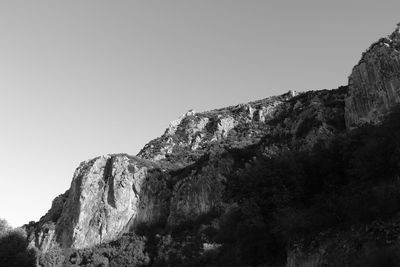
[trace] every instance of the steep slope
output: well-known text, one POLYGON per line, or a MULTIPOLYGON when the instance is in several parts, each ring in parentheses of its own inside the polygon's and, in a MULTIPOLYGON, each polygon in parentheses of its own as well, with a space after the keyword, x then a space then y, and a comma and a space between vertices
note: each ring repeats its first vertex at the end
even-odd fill
MULTIPOLYGON (((397 28, 394 33, 372 45, 354 68, 349 78, 349 85, 332 90, 311 91, 297 94, 292 92, 248 103, 200 113, 191 110, 170 124, 162 136, 151 141, 135 157, 124 154, 103 156, 82 162, 75 172, 70 189, 55 199, 49 212, 37 222, 26 226, 31 244, 44 253, 58 246, 76 249, 68 262, 73 266, 86 264, 86 257, 94 257, 93 251, 84 251, 94 246, 103 251, 110 241, 117 240, 112 246, 112 252, 99 256, 107 263, 115 261, 114 255, 119 246, 118 240, 140 240, 141 247, 145 241, 146 253, 143 257, 147 263, 175 266, 170 262, 186 263, 223 248, 221 254, 240 259, 242 265, 255 265, 265 262, 273 253, 286 259, 288 266, 320 266, 326 259, 323 246, 314 246, 313 250, 295 246, 298 240, 284 237, 280 228, 284 228, 294 220, 300 229, 307 228, 307 223, 298 218, 323 211, 318 205, 326 205, 326 210, 337 206, 335 197, 345 204, 351 178, 370 179, 367 174, 357 172, 347 166, 355 164, 352 158, 370 150, 371 144, 361 141, 369 132, 354 136, 353 130, 363 125, 380 123, 400 100, 399 60, 400 32, 397 28), (238 233, 251 239, 248 243, 237 242, 238 233), (259 258, 252 260, 253 251, 259 258), (146 236, 136 239, 135 234, 146 236), (281 222, 282 226, 276 226, 275 222, 281 222), (271 251, 270 247, 276 247, 277 251, 271 251), (77 262, 80 254, 83 261, 77 262), (259 247, 253 239, 260 241, 259 247), (358 153, 354 155, 349 147, 358 153), (333 203, 326 203, 324 197, 333 203)), ((333 237, 319 243, 336 242, 333 237)), ((371 184, 375 190, 382 190, 375 184, 371 184)), ((331 222, 323 227, 332 227, 331 222)), ((287 229, 297 229, 297 225, 287 229)))

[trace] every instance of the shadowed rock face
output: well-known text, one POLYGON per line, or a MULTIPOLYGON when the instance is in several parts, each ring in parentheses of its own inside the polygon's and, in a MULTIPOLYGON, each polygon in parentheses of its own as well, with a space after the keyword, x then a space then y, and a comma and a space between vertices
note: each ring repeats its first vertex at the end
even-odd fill
POLYGON ((390 36, 381 39, 370 47, 363 55, 359 63, 354 67, 349 79, 349 95, 346 99, 346 124, 349 129, 353 128, 365 123, 378 123, 381 119, 392 107, 400 102, 400 33, 398 27, 390 36))

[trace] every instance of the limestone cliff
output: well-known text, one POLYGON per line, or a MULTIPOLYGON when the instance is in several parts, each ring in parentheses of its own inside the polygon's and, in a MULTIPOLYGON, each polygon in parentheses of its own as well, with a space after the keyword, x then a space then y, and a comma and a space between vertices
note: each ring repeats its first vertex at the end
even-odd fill
POLYGON ((349 95, 346 99, 346 124, 349 129, 365 123, 377 123, 392 107, 400 102, 400 32, 398 26, 395 31, 390 35, 371 45, 371 47, 363 54, 361 59, 358 64, 354 67, 349 79, 349 95))
POLYGON ((169 192, 164 181, 161 176, 154 172, 155 164, 139 158, 122 154, 102 156, 94 159, 82 162, 76 170, 69 190, 54 201, 52 207, 46 215, 40 220, 34 241, 37 247, 46 251, 50 243, 56 241, 63 247, 83 248, 111 241, 128 231, 133 224, 141 222, 146 223, 165 219, 169 212, 165 202, 169 197, 169 192), (62 206, 59 200, 62 197, 62 206))
MULTIPOLYGON (((143 188, 148 189, 154 178, 151 173, 152 165, 142 160, 124 155, 107 155, 88 161, 83 162, 76 171, 69 191, 69 195, 65 203, 63 211, 56 225, 56 233, 59 241, 63 247, 72 247, 79 248, 96 245, 113 240, 121 234, 129 225, 132 219, 144 217, 141 207, 140 198, 143 188)), ((152 205, 152 219, 156 219, 164 213, 163 201, 154 197, 152 205)))

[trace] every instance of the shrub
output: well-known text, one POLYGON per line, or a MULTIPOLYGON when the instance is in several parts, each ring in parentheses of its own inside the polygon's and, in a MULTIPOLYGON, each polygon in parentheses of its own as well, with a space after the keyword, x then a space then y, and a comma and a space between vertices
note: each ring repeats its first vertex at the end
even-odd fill
POLYGON ((126 234, 117 240, 104 244, 99 245, 92 248, 88 248, 79 250, 74 250, 70 251, 65 264, 67 266, 87 266, 85 265, 94 266, 140 266, 148 264, 150 259, 145 251, 145 243, 146 239, 142 237, 139 237, 133 234, 126 234))
POLYGON ((22 229, 13 229, 15 230, 10 230, 4 233, 0 236, 0 267, 26 267, 35 266, 35 253, 33 249, 28 249, 28 242, 25 233, 22 229))
POLYGON ((53 267, 62 266, 63 262, 64 262, 65 258, 63 251, 57 243, 54 244, 54 245, 49 248, 47 252, 39 256, 39 263, 44 267, 53 267))
MULTIPOLYGON (((257 156, 257 160, 253 161, 250 166, 230 176, 227 184, 226 199, 239 203, 239 213, 229 215, 234 217, 225 221, 218 236, 225 244, 224 251, 230 250, 229 254, 235 254, 235 250, 242 251, 240 258, 243 264, 254 264, 251 253, 245 250, 253 246, 244 244, 258 244, 250 250, 255 251, 265 246, 264 254, 274 255, 274 248, 288 245, 293 239, 307 237, 330 228, 343 228, 354 224, 367 223, 377 219, 389 219, 400 210, 400 131, 400 108, 396 108, 381 125, 375 126, 369 125, 337 137, 329 142, 317 143, 311 151, 299 151, 287 150, 271 157, 257 156), (260 228, 246 222, 246 217, 243 213, 246 203, 252 203, 254 213, 251 218, 260 218, 265 225, 260 228), (243 229, 242 225, 246 225, 249 232, 244 235, 234 235, 243 229), (266 244, 258 241, 256 237, 265 235, 266 244), (253 243, 245 242, 246 238, 254 239, 253 243), (276 246, 267 245, 270 241, 276 246)), ((245 157, 250 159, 257 151, 247 151, 251 153, 245 157)), ((235 161, 241 161, 240 157, 235 161)))
POLYGON ((376 248, 374 250, 363 253, 356 258, 351 266, 358 267, 400 267, 400 249, 394 245, 390 247, 376 248))
POLYGON ((8 232, 8 231, 12 229, 11 226, 9 226, 8 222, 6 220, 2 219, 0 219, 0 236, 8 232))

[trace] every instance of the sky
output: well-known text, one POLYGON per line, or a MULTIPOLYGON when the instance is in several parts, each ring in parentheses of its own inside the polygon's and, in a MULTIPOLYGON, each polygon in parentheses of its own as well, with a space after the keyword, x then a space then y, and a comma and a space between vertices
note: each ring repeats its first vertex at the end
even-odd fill
POLYGON ((335 1, 311 0, 296 1, 220 0, 105 1, 101 0, 38 1, 1 0, 0 8, 0 216, 16 227, 33 220, 38 220, 50 208, 52 199, 69 188, 74 171, 81 161, 108 153, 126 153, 134 155, 149 141, 161 135, 170 122, 190 109, 201 111, 242 103, 284 93, 290 90, 302 91, 335 88, 346 83, 351 70, 371 43, 392 32, 399 21, 400 1, 339 0, 335 1))

